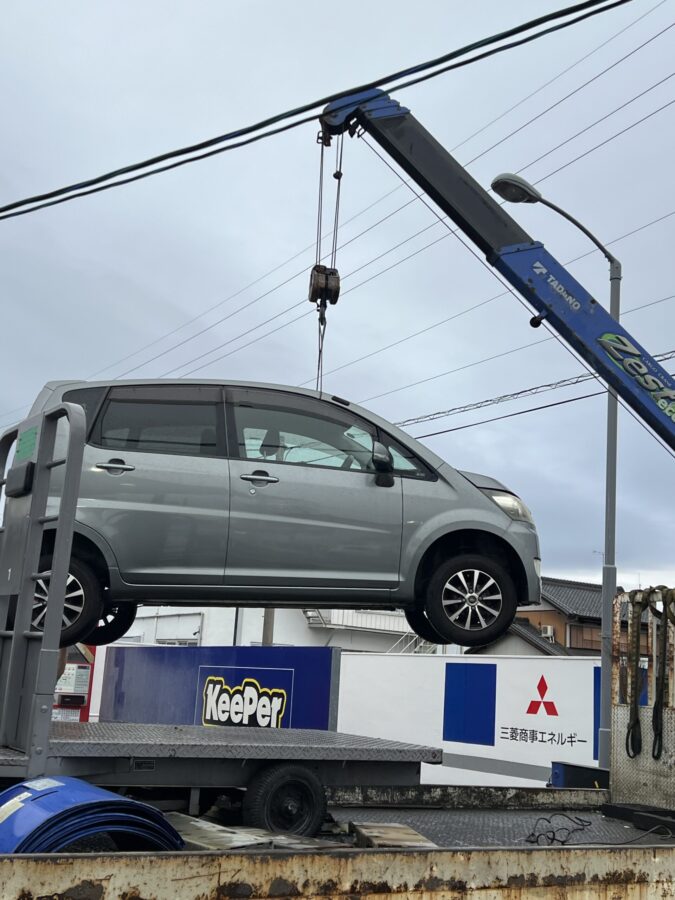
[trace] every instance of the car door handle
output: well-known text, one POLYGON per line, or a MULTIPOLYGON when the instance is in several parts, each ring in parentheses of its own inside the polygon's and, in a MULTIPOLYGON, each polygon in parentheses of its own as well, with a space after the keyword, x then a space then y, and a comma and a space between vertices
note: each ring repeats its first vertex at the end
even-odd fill
POLYGON ((240 476, 241 480, 252 482, 278 483, 279 479, 277 477, 268 475, 266 472, 260 471, 241 475, 240 476))
POLYGON ((131 465, 126 465, 123 460, 112 459, 109 461, 95 464, 96 468, 108 471, 121 472, 135 471, 135 466, 131 465))

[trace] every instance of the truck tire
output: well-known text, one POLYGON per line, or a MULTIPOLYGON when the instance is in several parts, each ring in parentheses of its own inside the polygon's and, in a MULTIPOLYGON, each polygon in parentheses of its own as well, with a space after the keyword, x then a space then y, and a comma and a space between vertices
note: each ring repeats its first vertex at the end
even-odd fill
POLYGON ((430 643, 439 644, 443 644, 448 643, 436 630, 427 617, 423 609, 419 608, 413 608, 404 610, 406 620, 411 629, 423 640, 430 643))
MULTIPOLYGON (((81 642, 84 638, 97 624, 103 611, 103 592, 97 576, 91 567, 76 558, 71 558, 69 565, 63 621, 60 639, 60 646, 65 647, 81 642)), ((49 582, 49 575, 36 581, 31 624, 33 630, 43 630, 47 607, 47 598, 49 582)), ((39 568, 40 572, 51 572, 51 557, 44 556, 40 559, 39 568)))
POLYGON ((257 774, 248 785, 243 800, 243 821, 246 826, 259 828, 278 833, 289 833, 313 836, 319 831, 326 815, 327 803, 324 788, 316 775, 308 768, 295 764, 280 764, 268 767, 257 774))
POLYGON ((514 580, 501 563, 480 554, 465 554, 446 561, 440 564, 430 578, 425 595, 425 610, 431 624, 448 644, 454 643, 463 646, 483 646, 491 643, 505 633, 514 620, 517 608, 517 595, 514 580))

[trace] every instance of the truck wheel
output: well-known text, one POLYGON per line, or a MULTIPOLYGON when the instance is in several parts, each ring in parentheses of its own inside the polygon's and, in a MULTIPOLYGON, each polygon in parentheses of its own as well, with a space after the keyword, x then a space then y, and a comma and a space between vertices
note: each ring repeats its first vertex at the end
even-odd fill
POLYGON ((101 618, 93 630, 86 635, 82 642, 94 646, 101 646, 113 643, 125 635, 134 623, 137 612, 137 603, 121 602, 104 608, 101 618))
POLYGON ((430 643, 439 644, 444 644, 448 642, 436 630, 427 617, 423 609, 419 608, 403 610, 409 627, 423 640, 430 643))
MULTIPOLYGON (((97 576, 87 564, 72 557, 69 566, 60 640, 60 646, 65 647, 81 642, 97 623, 101 616, 103 609, 102 590, 97 576)), ((44 623, 46 616, 51 564, 51 557, 40 558, 39 571, 49 573, 36 581, 31 621, 33 630, 39 631, 44 629, 44 623)))
POLYGON ((475 554, 468 554, 456 557, 439 565, 429 581, 425 601, 425 609, 430 622, 447 644, 453 643, 463 646, 481 646, 491 643, 507 631, 515 616, 517 607, 517 595, 513 579, 501 564, 487 557, 475 554))
POLYGON ((247 787, 243 802, 243 819, 245 825, 279 833, 289 833, 313 836, 319 831, 326 815, 327 803, 323 786, 315 774, 303 766, 291 764, 282 764, 267 768, 258 773, 247 787))

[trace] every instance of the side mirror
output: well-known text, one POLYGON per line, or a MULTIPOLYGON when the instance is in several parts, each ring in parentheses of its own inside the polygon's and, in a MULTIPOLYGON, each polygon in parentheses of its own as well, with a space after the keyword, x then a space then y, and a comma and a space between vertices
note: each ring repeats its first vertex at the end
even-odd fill
POLYGON ((379 473, 389 474, 393 472, 393 461, 390 451, 382 444, 376 441, 373 443, 373 450, 372 459, 375 470, 379 473))
POLYGON ((373 445, 373 452, 372 457, 373 465, 377 474, 376 474, 375 484, 380 487, 393 487, 395 483, 393 472, 393 459, 388 449, 381 443, 375 441, 373 445))

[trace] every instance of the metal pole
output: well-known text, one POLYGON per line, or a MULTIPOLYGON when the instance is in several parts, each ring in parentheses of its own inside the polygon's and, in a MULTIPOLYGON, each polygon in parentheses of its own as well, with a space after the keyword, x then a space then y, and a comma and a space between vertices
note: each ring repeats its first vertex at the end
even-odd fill
POLYGON ((275 612, 274 608, 266 608, 264 612, 262 638, 262 645, 267 646, 272 645, 274 641, 273 637, 275 612))
MULTIPOLYGON (((618 404, 616 392, 609 388, 608 393, 607 418, 605 509, 605 544, 602 574, 601 637, 601 703, 598 745, 599 767, 610 768, 611 746, 611 692, 612 670, 612 626, 613 606, 617 584, 617 573, 615 556, 616 532, 617 439, 618 433, 618 404)), ((620 261, 610 258, 610 313, 618 322, 620 317, 620 284, 622 275, 620 261)))

